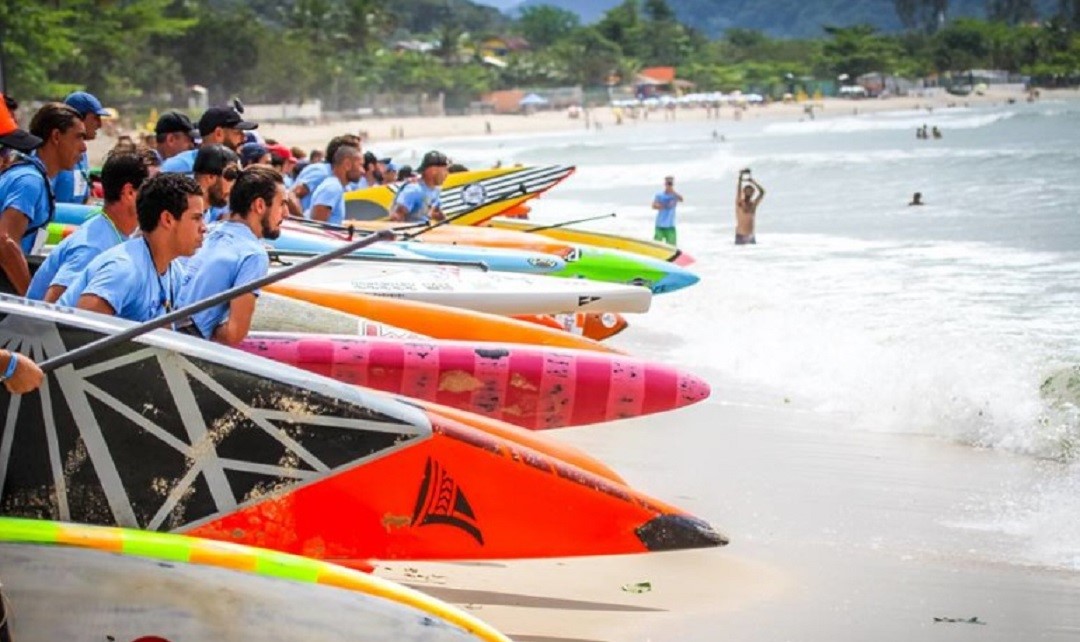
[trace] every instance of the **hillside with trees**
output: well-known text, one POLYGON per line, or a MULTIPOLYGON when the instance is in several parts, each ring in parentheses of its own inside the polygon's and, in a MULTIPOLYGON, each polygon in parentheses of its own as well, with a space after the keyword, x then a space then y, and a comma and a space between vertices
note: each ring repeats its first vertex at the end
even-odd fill
MULTIPOLYGON (((190 85, 206 86, 214 103, 236 95, 249 102, 296 102, 319 97, 330 112, 356 109, 374 93, 444 93, 448 109, 463 109, 488 90, 518 87, 538 88, 576 85, 599 88, 629 82, 645 66, 671 66, 700 90, 757 90, 773 94, 792 84, 880 70, 913 78, 975 68, 1001 69, 1027 74, 1048 86, 1080 81, 1080 0, 1059 0, 1054 11, 1032 21, 1042 6, 1033 0, 983 0, 989 19, 937 17, 953 15, 950 0, 892 0, 885 6, 903 28, 889 34, 870 24, 827 26, 811 37, 779 39, 762 29, 728 28, 719 36, 709 36, 700 21, 687 21, 678 14, 679 0, 624 0, 587 25, 576 13, 546 5, 523 8, 515 18, 465 0, 400 0, 392 5, 378 0, 0 0, 0 34, 7 91, 21 100, 60 98, 72 89, 89 89, 111 105, 149 108, 184 105, 190 85)), ((779 17, 793 11, 795 0, 757 0, 779 17)))

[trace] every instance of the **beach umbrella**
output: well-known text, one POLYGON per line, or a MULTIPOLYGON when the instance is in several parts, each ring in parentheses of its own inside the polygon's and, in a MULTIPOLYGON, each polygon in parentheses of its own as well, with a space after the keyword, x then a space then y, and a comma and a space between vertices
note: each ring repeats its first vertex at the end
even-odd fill
POLYGON ((519 102, 519 106, 531 106, 546 105, 549 101, 535 93, 531 93, 523 97, 519 102))

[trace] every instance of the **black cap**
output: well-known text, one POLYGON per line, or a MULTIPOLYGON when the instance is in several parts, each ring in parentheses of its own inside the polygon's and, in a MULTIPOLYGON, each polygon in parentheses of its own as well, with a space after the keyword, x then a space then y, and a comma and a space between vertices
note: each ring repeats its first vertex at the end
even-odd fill
POLYGON ((239 165, 239 159, 237 154, 223 145, 216 144, 200 147, 194 160, 193 173, 198 174, 220 175, 228 165, 239 165))
POLYGON ((29 153, 41 146, 44 143, 42 139, 22 129, 16 129, 8 133, 0 136, 0 146, 8 147, 24 153, 29 153))
POLYGON ((253 130, 259 127, 257 123, 245 121, 237 110, 233 107, 210 107, 202 116, 198 124, 198 129, 202 136, 206 136, 212 133, 216 128, 221 127, 242 130, 253 130))
POLYGON ((170 111, 161 115, 158 120, 155 127, 155 134, 160 135, 171 133, 185 133, 193 139, 198 137, 199 133, 195 126, 187 115, 183 113, 175 111, 170 111))
POLYGON ((436 166, 450 166, 450 161, 446 156, 440 152, 432 150, 425 154, 419 166, 416 171, 421 173, 429 167, 436 166))

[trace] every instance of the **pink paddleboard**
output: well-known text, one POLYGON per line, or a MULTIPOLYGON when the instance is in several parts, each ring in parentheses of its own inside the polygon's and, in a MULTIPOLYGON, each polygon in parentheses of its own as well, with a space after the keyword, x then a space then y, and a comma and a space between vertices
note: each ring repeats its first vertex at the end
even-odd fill
POLYGON ((239 347, 245 351, 352 384, 421 399, 491 417, 534 430, 583 425, 662 412, 692 404, 709 397, 710 387, 704 380, 673 367, 615 354, 514 344, 480 344, 439 340, 407 340, 379 337, 351 337, 337 335, 254 333, 239 347))

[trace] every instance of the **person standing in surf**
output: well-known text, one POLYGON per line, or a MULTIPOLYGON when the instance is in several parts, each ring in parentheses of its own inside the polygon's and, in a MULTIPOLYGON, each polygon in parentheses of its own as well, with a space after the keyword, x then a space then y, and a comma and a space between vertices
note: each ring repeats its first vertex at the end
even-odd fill
POLYGON ((63 240, 52 250, 33 277, 27 295, 29 299, 55 302, 97 256, 109 249, 129 239, 138 227, 136 204, 138 190, 149 177, 150 170, 144 157, 131 153, 111 154, 106 160, 101 173, 105 204, 72 234, 63 240))
POLYGON ((655 196, 651 207, 657 211, 655 225, 654 240, 663 242, 672 246, 677 246, 676 225, 676 206, 685 199, 674 188, 674 176, 667 176, 664 180, 664 189, 655 196))
POLYGON ((176 308, 184 271, 177 258, 194 254, 201 244, 206 230, 203 220, 204 202, 201 189, 193 179, 183 174, 164 173, 147 180, 139 191, 136 206, 141 235, 111 248, 94 259, 58 300, 58 304, 118 317, 141 323, 162 316, 176 308))
MULTIPOLYGON (((254 165, 241 171, 232 189, 229 206, 231 213, 228 220, 210 231, 201 249, 188 261, 180 295, 180 307, 184 307, 265 276, 269 269, 269 257, 262 241, 279 238, 281 222, 287 217, 286 192, 282 175, 269 166, 254 165)), ((178 324, 178 330, 231 346, 239 344, 248 334, 258 295, 257 290, 193 315, 189 323, 178 324)))
POLYGON ((437 151, 429 151, 423 158, 417 170, 419 177, 418 181, 405 184, 398 193, 391 208, 390 218, 394 221, 428 223, 432 220, 440 221, 445 219, 440 200, 441 187, 449 173, 450 160, 443 154, 437 151))
POLYGON ((765 195, 765 189, 751 177, 749 168, 740 171, 737 185, 735 206, 736 214, 736 228, 735 245, 756 244, 755 227, 757 209, 765 195))

